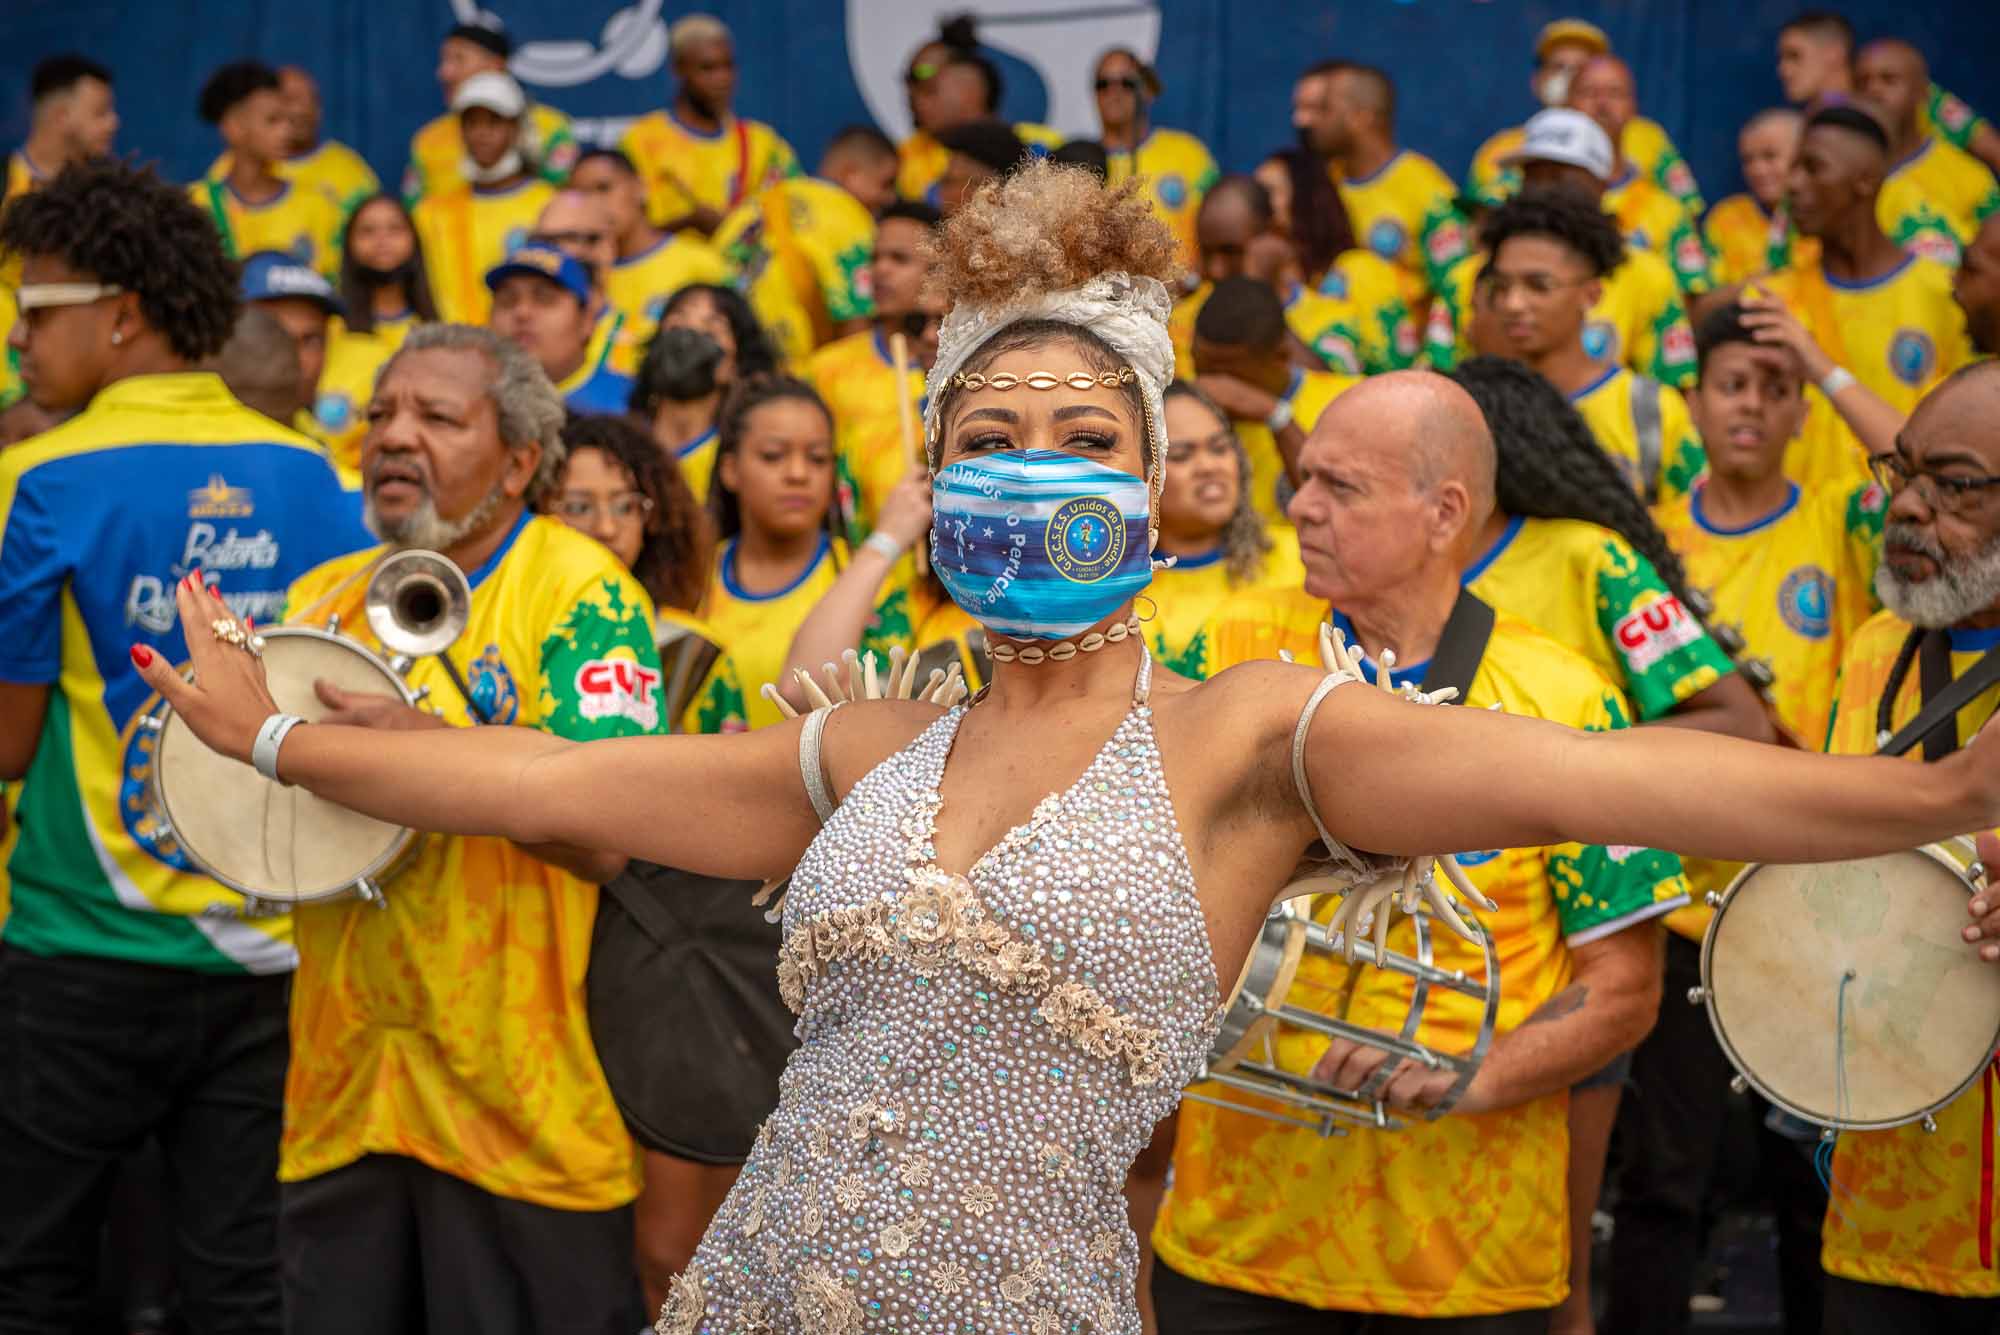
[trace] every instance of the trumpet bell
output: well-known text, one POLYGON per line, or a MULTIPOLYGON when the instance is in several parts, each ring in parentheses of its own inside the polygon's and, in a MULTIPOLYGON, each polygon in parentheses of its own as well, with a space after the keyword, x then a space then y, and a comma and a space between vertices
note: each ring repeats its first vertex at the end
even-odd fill
POLYGON ((465 575, 453 561, 433 551, 414 549, 394 553, 383 560, 371 578, 364 595, 365 620, 379 641, 392 654, 420 659, 443 651, 461 636, 469 620, 471 591, 465 575))

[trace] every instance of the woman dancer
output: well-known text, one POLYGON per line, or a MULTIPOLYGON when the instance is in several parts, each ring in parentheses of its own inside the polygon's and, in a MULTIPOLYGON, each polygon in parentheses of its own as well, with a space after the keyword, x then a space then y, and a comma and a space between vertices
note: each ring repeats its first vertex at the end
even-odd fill
MULTIPOLYGON (((937 492, 933 568, 991 635, 997 671, 979 700, 947 710, 896 699, 843 706, 737 737, 671 737, 574 744, 521 728, 388 732, 282 722, 228 607, 193 578, 176 592, 181 617, 218 637, 194 636, 195 683, 149 655, 141 673, 215 749, 361 812, 426 828, 605 847, 722 876, 791 876, 780 977, 802 1037, 749 1163, 661 1314, 661 1330, 851 1332, 923 1325, 1135 1333, 1134 1243, 1119 1190, 1133 1156, 1203 1062, 1220 996, 1293 869, 1315 844, 1360 876, 1427 849, 1529 846, 1570 838, 1770 861, 1839 858, 1904 848, 2000 820, 2000 737, 1932 765, 1803 755, 1670 728, 1590 734, 1484 711, 1418 707, 1338 673, 1275 662, 1239 665, 1200 685, 1154 671, 1130 607, 1149 579, 1150 526, 1164 465, 1161 395, 1173 372, 1165 281, 1177 273, 1172 240, 1130 185, 1108 192, 1083 173, 1039 164, 982 191, 945 229, 938 271, 952 300, 925 417, 937 492)), ((1475 408, 1438 380, 1438 430, 1483 430, 1475 408)))

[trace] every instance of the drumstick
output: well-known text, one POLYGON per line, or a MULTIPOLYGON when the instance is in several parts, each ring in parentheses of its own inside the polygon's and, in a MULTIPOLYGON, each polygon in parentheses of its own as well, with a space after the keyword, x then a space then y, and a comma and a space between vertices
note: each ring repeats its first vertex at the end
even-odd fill
MULTIPOLYGON (((907 395, 907 382, 910 366, 907 337, 900 331, 891 334, 889 342, 896 384, 899 430, 905 455, 913 467, 923 462, 918 450, 914 420, 914 406, 907 395)), ((920 540, 913 548, 916 572, 920 578, 929 574, 926 543, 920 540)))

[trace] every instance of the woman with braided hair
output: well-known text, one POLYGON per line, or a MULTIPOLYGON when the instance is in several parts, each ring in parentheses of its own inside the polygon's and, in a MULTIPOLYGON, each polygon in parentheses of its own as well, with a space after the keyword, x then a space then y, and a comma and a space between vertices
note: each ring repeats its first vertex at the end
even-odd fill
MULTIPOLYGON (((367 731, 279 714, 249 638, 199 574, 176 590, 180 620, 192 627, 193 681, 151 654, 134 658, 195 735, 223 754, 357 811, 415 826, 610 849, 715 876, 788 880, 779 991, 801 1020, 776 1107, 657 1325, 670 1335, 749 1330, 840 1335, 924 1326, 1137 1335, 1136 1249, 1121 1188, 1135 1155, 1203 1065, 1218 1029, 1221 996, 1304 859, 1340 886, 1374 886, 1356 905, 1457 914, 1424 849, 1535 847, 1567 838, 1780 862, 1881 853, 2000 821, 2000 730, 1934 765, 1811 756, 1659 727, 1596 733, 1355 687, 1358 660, 1328 636, 1325 668, 1249 661, 1197 683, 1155 669, 1132 606, 1150 581, 1166 452, 1162 395, 1174 372, 1167 285, 1180 271, 1173 241, 1132 182, 1108 190, 1083 170, 1038 163, 980 189, 944 227, 936 275, 950 301, 924 408, 933 479, 932 569, 986 632, 995 673, 976 699, 958 705, 906 698, 905 683, 740 736, 655 736, 578 744, 523 727, 367 731), (1700 768, 1702 783, 1662 785, 1658 776, 1700 768)), ((1446 380, 1423 377, 1438 439, 1484 445, 1477 408, 1446 380)), ((1457 1079, 1411 1062, 1385 1084, 1394 1107, 1433 1106, 1457 1079)), ((1468 511, 1449 497, 1436 518, 1460 526, 1468 511)), ((1481 1106, 1476 1076, 1457 1107, 1481 1106)), ((1445 880, 1471 888, 1448 857, 1445 880)))

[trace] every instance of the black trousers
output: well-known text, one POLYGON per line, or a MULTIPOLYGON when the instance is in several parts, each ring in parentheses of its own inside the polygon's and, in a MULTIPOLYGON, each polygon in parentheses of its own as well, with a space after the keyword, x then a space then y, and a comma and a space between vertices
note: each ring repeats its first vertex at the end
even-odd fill
MULTIPOLYGON (((1617 1185, 1607 1316, 1602 1328, 1623 1335, 1680 1335, 1689 1329, 1689 1300, 1706 1237, 1704 1214, 1729 1108, 1729 1083, 1734 1073, 1717 1042, 1704 1008, 1686 1002, 1689 989, 1700 984, 1698 945, 1669 934, 1662 1005, 1655 1027, 1634 1053, 1631 1083, 1619 1113, 1614 1178, 1617 1185)), ((1819 1262, 1820 1226, 1827 1200, 1812 1171, 1809 1150, 1763 1127, 1760 1114, 1757 1130, 1758 1167, 1776 1209, 1780 1278, 1787 1335, 1818 1335, 1822 1319, 1822 1273, 1819 1262)))
POLYGON ((1894 1287, 1859 1282, 1826 1275, 1825 1335, 1885 1335, 1906 1332, 1925 1335, 2000 1335, 2000 1298, 1957 1298, 1894 1287))
POLYGON ((1155 1258, 1151 1291, 1159 1335, 1418 1335, 1545 1335, 1552 1312, 1542 1309, 1472 1317, 1416 1318, 1319 1309, 1278 1299, 1205 1284, 1174 1271, 1155 1258))
POLYGON ((465 1331, 488 1335, 634 1335, 645 1323, 637 1276, 630 1206, 599 1212, 560 1210, 497 1196, 404 1156, 372 1155, 322 1175, 282 1186, 280 1237, 288 1335, 422 1335, 428 1332, 465 1331))
POLYGON ((276 1332, 281 1328, 276 1246, 277 1160, 287 1042, 288 977, 197 974, 117 961, 73 957, 45 958, 0 945, 0 1331, 12 1335, 72 1335, 91 1307, 100 1237, 119 1167, 150 1135, 157 1138, 164 1159, 174 1237, 174 1267, 186 1321, 197 1332, 276 1332))

